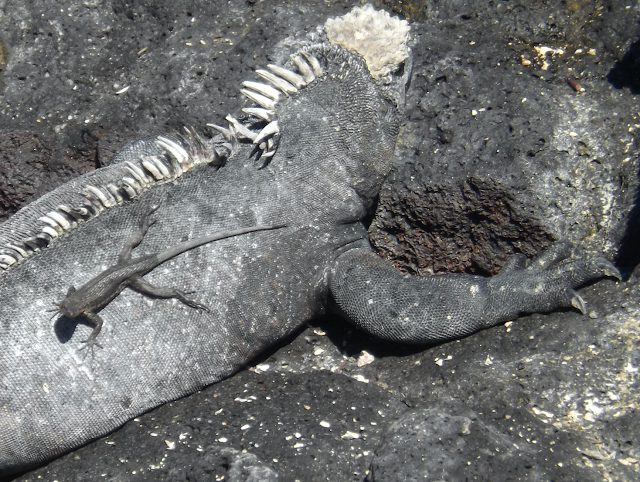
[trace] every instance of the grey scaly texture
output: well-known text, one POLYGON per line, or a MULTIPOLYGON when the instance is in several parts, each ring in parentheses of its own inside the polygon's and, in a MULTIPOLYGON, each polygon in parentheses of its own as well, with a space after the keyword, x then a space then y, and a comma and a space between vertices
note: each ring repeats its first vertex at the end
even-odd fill
POLYGON ((189 129, 186 134, 150 137, 131 143, 114 156, 113 164, 72 181, 24 208, 0 228, 0 471, 6 474, 51 459, 108 432, 141 413, 231 375, 254 356, 335 305, 354 323, 381 337, 413 343, 433 342, 463 336, 521 313, 584 304, 573 290, 585 281, 618 273, 604 258, 565 260, 569 253, 561 243, 532 263, 516 256, 494 279, 460 275, 405 279, 371 251, 364 222, 390 168, 411 67, 411 55, 407 46, 408 24, 366 6, 326 25, 326 35, 315 34, 287 64, 256 71, 266 83, 245 83, 243 93, 259 105, 245 109, 245 118, 228 117, 229 127, 216 127, 222 134, 208 142, 189 129), (283 230, 258 232, 201 246, 172 258, 143 277, 150 283, 195 291, 211 312, 194 310, 175 300, 154 299, 126 289, 99 312, 106 325, 99 337, 104 348, 86 362, 77 352, 92 327, 63 318, 52 325, 47 309, 64 297, 70 285, 81 285, 116 263, 122 244, 136 229, 141 215, 151 205, 160 205, 154 216, 158 220, 137 249, 142 253, 160 252, 183 241, 218 231, 261 225, 288 225, 283 230))

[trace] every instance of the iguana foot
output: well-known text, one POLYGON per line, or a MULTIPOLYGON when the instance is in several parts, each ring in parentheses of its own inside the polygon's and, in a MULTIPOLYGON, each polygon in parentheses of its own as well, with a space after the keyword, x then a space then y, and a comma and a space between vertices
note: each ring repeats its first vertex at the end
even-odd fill
POLYGON ((587 309, 586 303, 575 290, 586 283, 604 277, 622 278, 619 270, 605 258, 599 257, 579 259, 569 259, 571 247, 568 243, 560 242, 553 245, 535 259, 527 260, 523 255, 515 255, 509 259, 499 274, 488 280, 491 306, 506 317, 514 316, 519 313, 546 312, 561 308, 573 307, 585 314, 587 309))

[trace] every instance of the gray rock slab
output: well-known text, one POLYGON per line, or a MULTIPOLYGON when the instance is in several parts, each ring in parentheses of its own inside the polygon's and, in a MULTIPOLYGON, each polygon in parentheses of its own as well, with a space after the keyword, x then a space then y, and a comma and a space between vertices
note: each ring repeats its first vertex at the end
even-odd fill
MULTIPOLYGON (((447 404, 432 408, 413 411, 401 417, 391 425, 375 455, 368 481, 399 481, 494 480, 572 480, 593 481, 601 479, 586 468, 571 466, 565 468, 562 462, 564 454, 554 452, 541 454, 534 445, 522 441, 516 434, 505 434, 501 427, 485 422, 483 417, 452 401, 447 404)), ((527 413, 518 413, 517 416, 527 418, 527 413)), ((563 443, 562 436, 552 442, 563 443)))
POLYGON ((638 26, 631 23, 636 13, 623 2, 614 2, 609 9, 591 10, 583 4, 563 8, 561 2, 549 2, 542 6, 499 2, 491 6, 467 2, 434 3, 428 19, 418 29, 412 87, 407 98, 407 121, 400 135, 397 153, 398 165, 382 191, 377 214, 369 232, 380 251, 414 274, 448 271, 495 273, 510 252, 534 253, 554 239, 566 238, 592 253, 616 256, 634 200, 637 184, 637 152, 638 96, 629 88, 608 81, 638 35, 638 26), (576 92, 566 80, 577 81, 584 91, 576 92))

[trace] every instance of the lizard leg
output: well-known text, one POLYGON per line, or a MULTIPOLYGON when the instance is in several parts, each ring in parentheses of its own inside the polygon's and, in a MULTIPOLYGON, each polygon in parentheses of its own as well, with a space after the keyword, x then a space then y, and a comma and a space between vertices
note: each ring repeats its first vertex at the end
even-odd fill
POLYGON ((98 346, 96 347, 101 348, 103 347, 98 343, 97 343, 96 339, 102 329, 103 323, 102 319, 96 314, 91 312, 86 312, 82 315, 91 322, 94 326, 94 327, 90 335, 87 339, 83 341, 84 345, 79 350, 83 350, 88 347, 91 352, 93 358, 94 352, 94 346, 98 346))
POLYGON ((586 282, 607 276, 620 277, 618 270, 605 258, 567 259, 570 249, 562 243, 551 247, 535 260, 525 263, 522 256, 516 255, 499 274, 490 278, 459 274, 404 278, 386 261, 367 250, 355 249, 343 254, 337 259, 330 278, 330 290, 339 309, 349 320, 371 333, 382 338, 409 343, 429 343, 458 338, 505 321, 514 319, 522 313, 545 312, 572 306, 584 312, 586 304, 574 290, 586 282))
POLYGON ((210 312, 209 308, 207 306, 187 297, 187 293, 174 288, 154 286, 141 278, 140 276, 135 276, 129 279, 128 285, 141 293, 160 298, 174 298, 191 307, 205 311, 210 312))
POLYGON ((131 254, 133 249, 140 244, 147 232, 149 227, 157 221, 150 218, 150 215, 157 210, 159 206, 152 206, 147 213, 140 218, 138 230, 131 235, 125 242, 122 250, 118 258, 118 265, 131 259, 131 254))

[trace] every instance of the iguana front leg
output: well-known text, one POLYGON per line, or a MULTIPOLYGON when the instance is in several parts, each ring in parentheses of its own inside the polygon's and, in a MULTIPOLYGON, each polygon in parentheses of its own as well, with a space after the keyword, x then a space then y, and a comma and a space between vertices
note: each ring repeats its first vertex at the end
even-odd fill
POLYGON ((513 256, 498 275, 488 278, 479 276, 456 274, 403 278, 390 264, 373 253, 363 250, 352 250, 339 257, 331 275, 330 290, 339 308, 347 318, 365 330, 381 338, 400 342, 423 344, 458 338, 516 317, 521 313, 546 312, 560 308, 573 306, 585 312, 585 303, 574 290, 589 281, 606 276, 621 278, 618 270, 605 258, 567 259, 570 250, 566 244, 559 243, 553 246, 536 259, 529 261, 522 255, 513 256))

